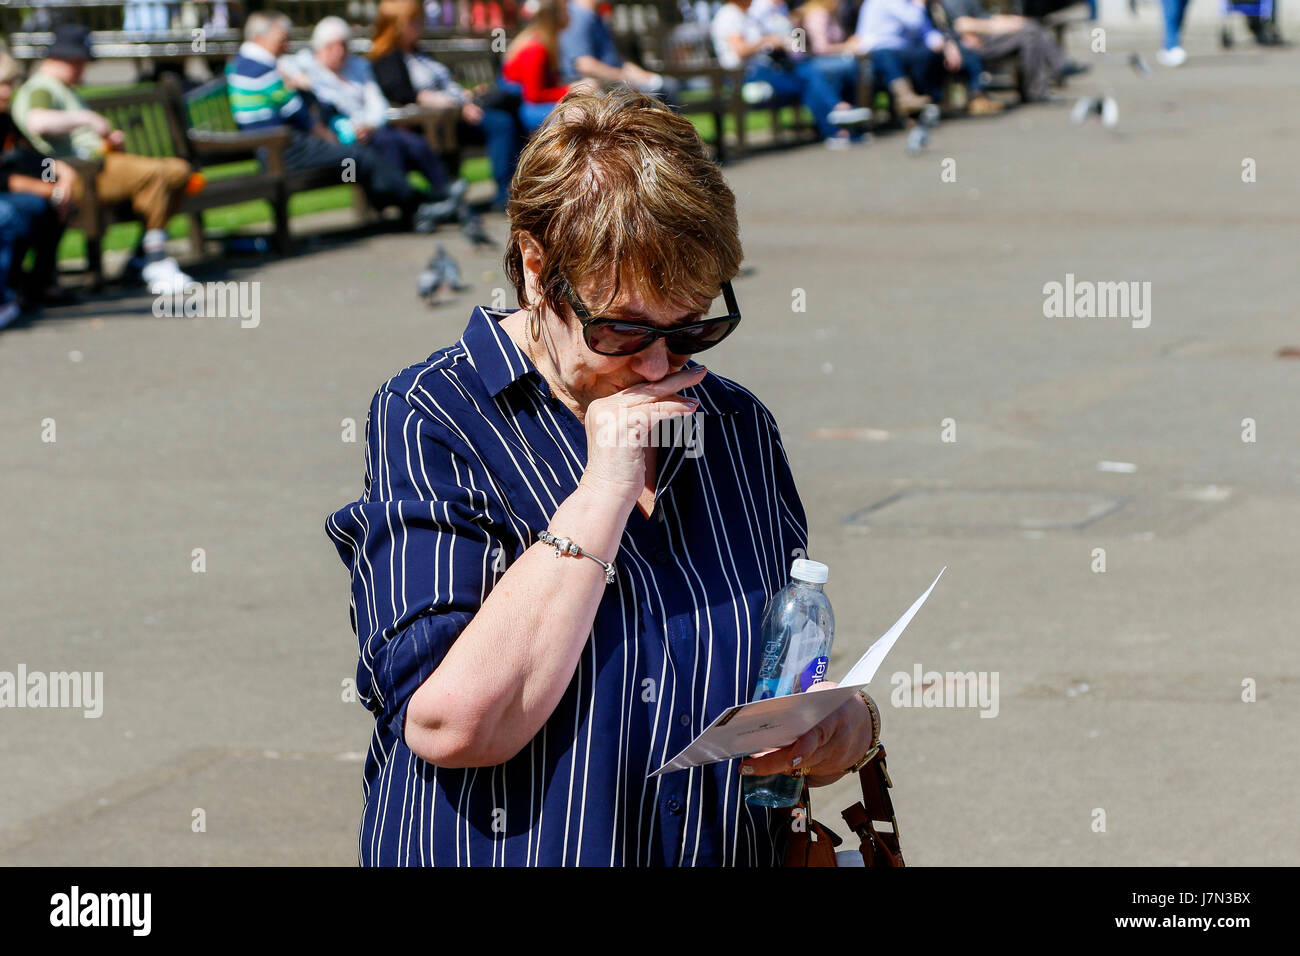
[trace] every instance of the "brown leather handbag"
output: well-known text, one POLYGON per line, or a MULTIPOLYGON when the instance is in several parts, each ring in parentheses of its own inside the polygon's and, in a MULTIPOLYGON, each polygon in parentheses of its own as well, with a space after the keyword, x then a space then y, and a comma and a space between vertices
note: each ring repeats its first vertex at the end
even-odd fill
MULTIPOLYGON (((864 798, 841 812, 850 829, 860 837, 862 857, 865 867, 904 867, 899 842, 898 829, 889 791, 892 786, 886 767, 884 748, 878 743, 858 772, 864 798), (882 831, 880 827, 887 824, 891 829, 882 831)), ((840 837, 812 818, 808 785, 805 781, 799 802, 791 808, 784 862, 784 867, 838 867, 835 848, 843 842, 840 837)))

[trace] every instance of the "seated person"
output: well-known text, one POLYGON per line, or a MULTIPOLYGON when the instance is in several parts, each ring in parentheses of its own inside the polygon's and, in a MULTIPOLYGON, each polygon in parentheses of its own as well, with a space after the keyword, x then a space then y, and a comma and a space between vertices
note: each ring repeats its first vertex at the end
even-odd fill
POLYGON ((389 105, 373 76, 369 62, 363 58, 349 54, 347 46, 352 31, 343 19, 331 16, 321 20, 313 31, 310 50, 304 49, 294 56, 280 58, 280 71, 288 77, 289 84, 302 91, 310 91, 327 114, 326 122, 341 144, 361 143, 378 153, 389 165, 408 172, 415 171, 424 176, 434 199, 463 198, 467 184, 462 180, 451 183, 443 163, 423 136, 411 130, 388 124, 389 105))
POLYGON ((14 124, 10 111, 14 86, 19 74, 17 63, 4 51, 0 49, 0 195, 5 201, 9 249, 7 262, 0 263, 0 300, 7 318, 0 325, 7 324, 17 317, 19 303, 25 308, 45 304, 65 304, 73 298, 58 288, 56 283, 57 249, 66 220, 72 209, 72 184, 79 181, 77 173, 64 162, 43 157, 32 148, 14 124), (29 248, 34 251, 33 269, 24 276, 20 265, 29 248))
POLYGON ((791 35, 765 33, 760 23, 749 15, 750 0, 731 0, 718 10, 712 22, 711 33, 718 62, 724 69, 743 70, 745 83, 765 84, 776 96, 796 97, 812 114, 819 134, 828 147, 841 147, 858 140, 861 135, 842 128, 870 119, 870 111, 862 108, 856 109, 839 97, 824 75, 816 70, 809 60, 793 60, 787 55, 791 35))
POLYGON ((941 0, 953 30, 963 46, 975 51, 986 61, 1009 56, 1017 56, 1023 76, 1027 102, 1046 102, 1052 99, 1051 86, 1071 75, 1083 72, 1088 68, 1071 62, 1055 40, 1050 30, 1039 22, 1024 16, 1005 14, 992 15, 981 0, 941 0))
POLYGON ((972 52, 961 48, 956 39, 945 35, 932 20, 924 0, 865 0, 860 10, 857 32, 861 51, 870 54, 873 69, 892 94, 896 113, 903 116, 917 113, 930 102, 942 102, 945 84, 949 74, 962 76, 969 91, 968 109, 972 115, 986 115, 1001 112, 1002 104, 984 94, 981 77, 983 65, 972 52))
MULTIPOLYGON (((815 26, 822 28, 822 35, 814 36, 803 21, 804 14, 810 6, 826 12, 827 19, 834 19, 830 16, 831 0, 811 0, 797 11, 791 11, 785 0, 752 0, 748 14, 758 22, 765 34, 791 36, 791 41, 786 52, 792 61, 807 59, 815 69, 825 77, 840 98, 846 102, 857 102, 859 64, 856 57, 856 45, 843 44, 844 37, 840 29, 837 43, 829 41, 824 32, 831 29, 828 23, 813 17, 815 26), (800 35, 795 33, 796 28, 804 32, 800 35)), ((833 29, 839 30, 838 22, 833 29)))
POLYGON ((0 190, 0 331, 20 317, 22 309, 16 294, 9 284, 11 270, 17 262, 21 262, 21 248, 30 233, 31 222, 9 202, 10 194, 0 190))
POLYGON ((568 9, 565 0, 538 0, 535 11, 527 26, 516 36, 505 52, 502 73, 504 79, 521 87, 522 102, 520 116, 525 132, 531 133, 541 126, 559 100, 572 89, 596 89, 598 84, 587 78, 567 85, 559 82, 559 37, 569 24, 568 9))
POLYGON ((274 12, 251 13, 245 25, 245 41, 225 70, 233 116, 242 130, 260 130, 288 127, 293 135, 283 155, 288 170, 333 167, 341 172, 353 163, 357 182, 377 211, 394 204, 402 210, 403 220, 422 233, 434 230, 440 220, 455 215, 455 203, 448 209, 446 200, 438 202, 416 190, 408 181, 404 170, 385 161, 378 153, 357 142, 346 145, 312 113, 305 99, 286 84, 277 69, 277 57, 287 52, 291 24, 287 16, 274 12))
POLYGON ((102 166, 91 183, 83 184, 80 178, 68 184, 75 205, 87 188, 103 203, 129 201, 146 226, 142 242, 143 258, 137 257, 128 268, 137 268, 154 295, 183 289, 192 281, 166 253, 166 225, 179 208, 193 169, 181 158, 152 158, 121 152, 125 137, 105 117, 92 111, 71 88, 82 80, 88 61, 93 58, 88 30, 78 24, 57 25, 45 60, 14 96, 12 112, 14 122, 27 141, 43 156, 56 159, 102 160, 102 166))
POLYGON ((680 102, 681 85, 676 79, 648 71, 637 64, 624 60, 618 51, 611 30, 597 9, 597 0, 568 0, 569 21, 560 36, 561 78, 567 81, 589 78, 605 85, 623 83, 653 95, 668 103, 680 102))
POLYGON ((368 55, 380 90, 392 106, 399 107, 415 104, 432 108, 457 108, 460 112, 456 129, 457 143, 484 143, 497 189, 495 208, 504 209, 523 139, 518 118, 518 99, 497 88, 486 88, 473 95, 458 85, 445 65, 419 52, 418 46, 425 15, 418 0, 382 0, 376 16, 372 46, 368 55))

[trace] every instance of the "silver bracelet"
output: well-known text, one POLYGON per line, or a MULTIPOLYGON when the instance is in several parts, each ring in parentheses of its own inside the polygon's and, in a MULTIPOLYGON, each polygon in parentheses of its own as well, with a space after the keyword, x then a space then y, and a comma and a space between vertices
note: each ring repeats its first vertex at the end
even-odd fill
POLYGON ((614 583, 615 577, 615 568, 613 564, 605 562, 596 556, 584 550, 567 537, 558 537, 548 531, 544 530, 538 533, 538 537, 541 541, 554 547, 554 556, 558 558, 563 554, 575 556, 585 556, 595 561, 604 568, 606 584, 614 583))

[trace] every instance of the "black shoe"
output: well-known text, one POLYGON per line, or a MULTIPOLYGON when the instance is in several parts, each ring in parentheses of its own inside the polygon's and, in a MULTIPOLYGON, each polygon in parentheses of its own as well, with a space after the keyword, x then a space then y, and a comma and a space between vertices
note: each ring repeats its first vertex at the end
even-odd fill
POLYGON ((1058 82, 1063 82, 1072 76, 1085 74, 1091 70, 1091 64, 1082 64, 1072 60, 1068 60, 1057 73, 1058 82))
POLYGON ((463 234, 467 237, 474 246, 495 246, 494 242, 487 234, 483 226, 482 217, 467 205, 460 208, 460 221, 463 234))
POLYGON ((19 297, 24 309, 34 309, 44 307, 54 308, 75 305, 81 302, 80 296, 71 291, 60 287, 55 284, 44 288, 28 288, 21 291, 19 297))
POLYGON ((140 285, 144 283, 143 270, 148 261, 143 256, 133 255, 127 261, 119 277, 119 281, 125 285, 140 285))

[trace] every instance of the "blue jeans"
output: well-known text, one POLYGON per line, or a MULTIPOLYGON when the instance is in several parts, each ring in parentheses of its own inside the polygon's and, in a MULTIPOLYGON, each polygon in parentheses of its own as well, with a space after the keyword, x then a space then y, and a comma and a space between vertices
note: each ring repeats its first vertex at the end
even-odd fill
POLYGON ((917 93, 930 96, 935 102, 941 101, 945 73, 942 54, 933 52, 922 44, 894 49, 877 49, 870 52, 871 64, 879 87, 886 88, 898 79, 908 79, 917 93))
MULTIPOLYGON (((936 104, 942 101, 947 73, 942 53, 930 51, 923 44, 895 49, 874 49, 870 55, 873 70, 880 86, 886 87, 897 79, 907 78, 917 92, 929 96, 936 104)), ((961 46, 962 65, 959 71, 971 93, 979 93, 984 88, 981 79, 983 63, 975 53, 961 46)))
POLYGON ((1181 30, 1185 13, 1190 0, 1161 0, 1164 19, 1164 49, 1171 49, 1181 45, 1180 40, 1181 30))
POLYGON ((808 58, 812 67, 826 79, 840 100, 856 105, 866 105, 857 103, 858 81, 859 68, 857 60, 851 53, 841 55, 819 55, 808 58))
POLYGON ((962 66, 959 72, 964 78, 968 89, 972 94, 981 93, 984 89, 982 75, 984 70, 983 63, 979 55, 963 45, 959 45, 962 58, 962 66))
POLYGON ((374 130, 369 146, 382 157, 389 166, 406 171, 417 171, 427 180, 433 198, 446 197, 449 183, 448 173, 440 159, 422 135, 406 129, 389 125, 384 125, 374 130))
POLYGON ((394 204, 411 213, 426 197, 417 192, 410 184, 402 167, 391 165, 379 152, 359 143, 345 144, 329 142, 311 133, 295 130, 283 154, 285 166, 290 172, 321 167, 331 167, 338 171, 345 169, 344 162, 350 160, 355 164, 356 180, 375 209, 380 210, 394 204))
POLYGON ((485 109, 482 122, 478 125, 483 135, 487 154, 497 188, 497 201, 500 205, 508 200, 510 185, 522 144, 520 123, 512 113, 501 109, 485 109))
POLYGON ((532 134, 541 126, 553 110, 556 104, 552 102, 542 103, 525 102, 520 105, 520 119, 526 133, 532 134))
POLYGON ((826 119, 829 113, 841 99, 824 75, 820 73, 809 59, 793 63, 788 71, 764 64, 750 67, 745 76, 745 82, 766 82, 772 86, 777 98, 795 98, 812 113, 819 135, 824 139, 833 138, 839 130, 826 119))
POLYGON ((45 198, 23 193, 0 193, 0 304, 11 301, 19 281, 24 279, 34 289, 44 289, 53 283, 55 278, 57 247, 64 227, 53 207, 45 198), (36 254, 34 266, 30 276, 24 277, 17 271, 29 249, 34 249, 36 254))

